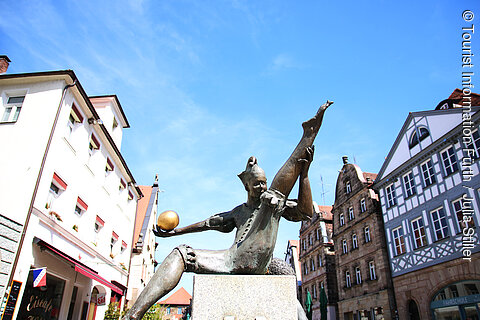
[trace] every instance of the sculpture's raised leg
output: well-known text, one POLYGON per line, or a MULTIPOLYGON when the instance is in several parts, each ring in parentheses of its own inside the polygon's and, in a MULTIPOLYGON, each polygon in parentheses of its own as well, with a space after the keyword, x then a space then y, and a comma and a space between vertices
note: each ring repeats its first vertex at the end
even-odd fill
POLYGON ((303 123, 302 125, 304 132, 300 141, 289 158, 275 176, 270 187, 272 189, 279 191, 287 197, 292 189, 300 173, 301 165, 298 161, 300 159, 304 156, 305 151, 307 147, 311 147, 322 123, 325 110, 334 102, 326 100, 328 101, 321 106, 313 118, 303 123))
POLYGON ((152 278, 137 299, 133 306, 121 320, 140 320, 149 308, 162 297, 173 289, 178 283, 184 271, 184 262, 182 257, 178 250, 173 250, 165 259, 159 267, 152 278))

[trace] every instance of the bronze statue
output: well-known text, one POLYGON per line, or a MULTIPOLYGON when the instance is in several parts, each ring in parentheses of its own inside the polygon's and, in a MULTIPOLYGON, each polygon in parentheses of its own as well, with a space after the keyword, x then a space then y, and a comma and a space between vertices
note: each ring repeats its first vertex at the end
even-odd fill
POLYGON ((183 234, 211 230, 216 230, 222 232, 230 232, 237 228, 234 244, 228 250, 204 250, 194 249, 186 245, 182 245, 174 249, 165 259, 131 308, 123 319, 141 319, 148 308, 169 292, 177 285, 184 272, 191 272, 203 274, 248 274, 263 275, 268 271, 276 241, 279 223, 281 216, 291 221, 309 220, 313 214, 313 205, 308 173, 314 152, 313 142, 320 128, 325 110, 334 102, 328 101, 319 108, 315 116, 302 124, 303 130, 303 135, 300 141, 289 158, 275 176, 268 191, 264 171, 258 166, 256 157, 250 157, 245 170, 239 176, 247 192, 247 202, 227 212, 217 214, 203 221, 181 228, 177 228, 171 231, 154 230, 155 235, 159 237, 168 237, 183 234), (298 177, 299 179, 299 192, 297 201, 286 200, 298 177))

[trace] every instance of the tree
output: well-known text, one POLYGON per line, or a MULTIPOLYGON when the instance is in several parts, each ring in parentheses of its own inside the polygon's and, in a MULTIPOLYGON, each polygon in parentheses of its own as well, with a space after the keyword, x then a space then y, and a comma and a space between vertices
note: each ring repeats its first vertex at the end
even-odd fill
POLYGON ((107 309, 105 313, 104 320, 118 320, 120 316, 120 311, 118 307, 118 302, 113 302, 109 304, 107 309))

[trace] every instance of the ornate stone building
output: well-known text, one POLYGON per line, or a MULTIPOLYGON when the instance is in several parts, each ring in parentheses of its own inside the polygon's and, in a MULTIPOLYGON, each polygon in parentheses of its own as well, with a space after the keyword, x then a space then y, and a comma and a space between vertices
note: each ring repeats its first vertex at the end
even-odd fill
POLYGON ((348 163, 348 158, 343 156, 343 166, 337 179, 335 201, 332 211, 334 224, 333 240, 335 244, 337 277, 339 297, 338 304, 339 319, 351 320, 356 319, 393 319, 395 307, 393 290, 387 254, 382 215, 377 195, 371 187, 377 174, 364 172, 355 164, 348 163))
POLYGON ((325 291, 328 301, 327 308, 327 319, 336 319, 336 304, 338 297, 336 276, 335 269, 335 252, 333 251, 332 232, 333 227, 332 222, 331 206, 319 206, 314 203, 315 213, 313 217, 310 221, 303 221, 300 230, 300 259, 302 275, 301 300, 304 306, 306 300, 307 292, 310 292, 313 300, 313 307, 312 320, 320 320, 320 296, 322 289, 325 291))
POLYGON ((463 101, 462 92, 457 88, 449 98, 440 102, 435 110, 415 112, 409 114, 380 171, 375 184, 380 196, 395 293, 400 319, 480 319, 480 254, 479 231, 480 217, 479 213, 480 199, 480 137, 479 133, 480 113, 480 96, 472 93, 463 101))

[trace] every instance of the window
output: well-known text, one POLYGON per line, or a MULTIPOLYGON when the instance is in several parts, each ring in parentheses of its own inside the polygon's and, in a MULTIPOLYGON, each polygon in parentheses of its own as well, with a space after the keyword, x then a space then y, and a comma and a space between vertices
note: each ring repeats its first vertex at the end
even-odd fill
POLYGON ((120 179, 119 189, 120 191, 126 188, 126 182, 122 179, 120 179))
POLYGON ((471 134, 471 139, 472 139, 470 143, 466 143, 465 146, 464 152, 473 159, 478 159, 480 156, 480 135, 478 129, 471 134))
POLYGON ((360 209, 361 213, 366 212, 366 202, 365 198, 362 198, 360 201, 360 209))
POLYGON ((128 193, 128 199, 129 201, 133 200, 134 197, 132 192, 130 190, 128 193))
POLYGON ((311 265, 310 269, 312 272, 315 271, 315 262, 313 258, 311 259, 310 260, 310 265, 311 265))
POLYGON ((356 284, 360 284, 362 283, 362 279, 361 274, 360 267, 356 267, 355 269, 356 283, 356 284))
POLYGON ((358 248, 358 245, 357 236, 358 235, 354 234, 352 236, 352 249, 354 249, 358 248))
POLYGON ((344 214, 342 214, 344 213, 340 214, 339 219, 340 226, 343 226, 345 223, 344 214))
POLYGON ((424 226, 423 221, 424 220, 420 217, 420 218, 416 219, 411 222, 412 226, 413 233, 415 245, 416 249, 425 246, 427 243, 424 226))
POLYGON ((62 192, 66 190, 67 186, 63 179, 62 179, 55 173, 54 172, 53 176, 49 189, 49 193, 47 197, 47 201, 45 207, 47 209, 51 208, 53 202, 62 192))
POLYGON ((395 205, 396 205, 396 196, 393 183, 392 185, 387 186, 385 190, 386 190, 387 207, 389 208, 395 205))
POLYGON ((123 253, 126 249, 127 247, 127 243, 126 242, 122 240, 121 252, 123 253))
POLYGON ((370 280, 375 280, 376 278, 375 265, 374 261, 370 261, 369 264, 369 272, 370 280))
POLYGON ((108 174, 112 171, 114 170, 114 165, 111 160, 107 157, 106 165, 105 170, 106 174, 108 174))
POLYGON ((346 194, 352 193, 351 192, 351 186, 350 181, 347 181, 346 184, 346 194))
POLYGON ((100 231, 103 227, 105 223, 104 223, 103 219, 101 219, 97 214, 95 223, 94 228, 94 230, 96 233, 100 232, 100 231))
POLYGON ((348 252, 348 248, 347 241, 344 239, 342 242, 343 253, 346 254, 348 252))
POLYGON ((403 231, 402 227, 398 227, 392 231, 393 235, 394 242, 395 246, 395 255, 398 255, 402 254, 406 252, 405 248, 405 244, 404 240, 403 231))
POLYGON ((319 267, 321 267, 323 265, 322 260, 322 259, 321 255, 317 255, 318 268, 319 267))
POLYGON ((364 229, 365 242, 367 243, 371 241, 370 232, 369 228, 367 225, 364 229))
POLYGON ((119 236, 113 231, 112 230, 111 243, 111 247, 112 247, 117 243, 119 236))
POLYGON ((431 185, 436 182, 435 176, 434 174, 433 165, 431 160, 429 160, 421 164, 421 168, 424 182, 425 186, 427 187, 431 185))
POLYGON ((315 283, 312 287, 313 295, 313 299, 317 299, 317 293, 316 286, 315 283))
POLYGON ((410 171, 410 172, 403 176, 403 180, 407 198, 412 196, 412 195, 416 194, 416 190, 415 186, 414 179, 412 171, 410 171))
POLYGON ((445 171, 445 173, 447 176, 457 171, 458 171, 458 166, 453 146, 450 146, 449 148, 442 152, 441 153, 442 160, 445 171))
POLYGON ((115 116, 113 118, 113 123, 112 128, 113 130, 117 128, 118 127, 118 123, 115 116))
POLYGON ((17 121, 25 98, 25 96, 11 96, 7 98, 7 103, 4 107, 4 111, 1 122, 15 122, 17 121))
POLYGON ((316 240, 315 238, 316 241, 320 240, 320 230, 318 229, 316 229, 316 240))
POLYGON ((459 226, 459 230, 461 231, 466 228, 472 228, 474 227, 474 223, 473 214, 469 214, 469 215, 465 214, 464 216, 462 201, 462 197, 452 202, 452 206, 456 215, 458 224, 459 226))
POLYGON ((88 205, 79 197, 77 197, 77 201, 74 212, 78 214, 78 215, 82 215, 84 212, 88 210, 88 205))
POLYGON ((349 220, 353 220, 355 218, 354 214, 353 207, 350 207, 349 210, 349 220))
POLYGON ((348 288, 352 287, 351 286, 350 272, 348 271, 346 271, 345 274, 345 286, 348 288))
POLYGON ((448 236, 448 230, 447 221, 443 207, 438 208, 438 209, 431 211, 431 213, 436 240, 440 240, 448 236))
POLYGON ((79 110, 78 109, 75 104, 72 104, 72 106, 69 117, 67 125, 68 130, 67 132, 67 136, 69 137, 73 131, 74 128, 77 123, 82 123, 83 121, 83 117, 79 110))
POLYGON ((92 156, 96 150, 98 150, 100 148, 100 144, 95 136, 93 134, 90 136, 89 147, 89 155, 92 156))
POLYGON ((429 132, 427 128, 423 127, 416 128, 418 129, 414 131, 410 139, 409 146, 409 148, 413 148, 415 146, 421 141, 422 141, 427 137, 429 136, 429 132))
POLYGON ((303 247, 304 252, 307 248, 307 244, 305 239, 302 240, 303 246, 303 247))
POLYGON ((321 281, 320 284, 320 288, 323 289, 324 287, 324 281, 321 281))
POLYGON ((309 236, 309 246, 312 246, 313 244, 313 237, 311 233, 309 236))

